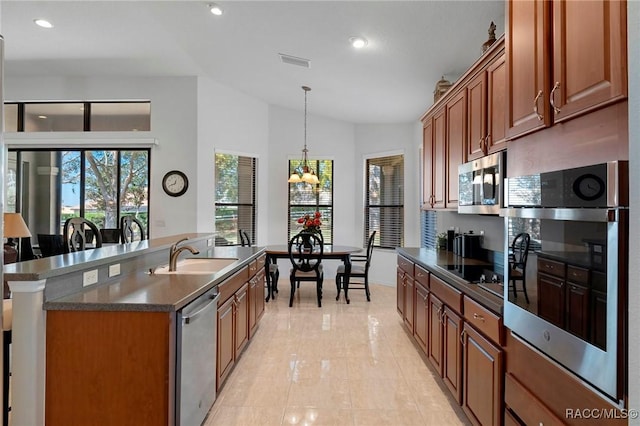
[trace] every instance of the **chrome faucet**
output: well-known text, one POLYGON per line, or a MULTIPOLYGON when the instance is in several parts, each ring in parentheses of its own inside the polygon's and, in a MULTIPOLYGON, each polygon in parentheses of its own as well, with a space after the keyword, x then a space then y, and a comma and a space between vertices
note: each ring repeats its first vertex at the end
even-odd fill
POLYGON ((185 250, 189 250, 193 254, 199 254, 199 251, 193 247, 187 245, 179 247, 177 246, 181 243, 189 239, 187 238, 183 238, 177 242, 172 245, 170 249, 169 271, 176 271, 177 259, 180 253, 185 250))

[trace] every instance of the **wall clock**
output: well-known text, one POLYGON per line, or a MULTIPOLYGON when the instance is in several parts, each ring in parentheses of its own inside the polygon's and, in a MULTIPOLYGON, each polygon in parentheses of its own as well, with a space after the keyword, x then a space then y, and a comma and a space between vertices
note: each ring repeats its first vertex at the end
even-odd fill
POLYGON ((188 179, 186 175, 182 172, 177 170, 173 170, 166 173, 162 181, 162 186, 164 191, 170 196, 177 197, 183 195, 187 191, 188 187, 188 179))
POLYGON ((605 191, 605 183, 601 178, 593 174, 583 174, 574 181, 573 188, 574 193, 581 199, 587 201, 592 201, 597 199, 603 195, 605 191))

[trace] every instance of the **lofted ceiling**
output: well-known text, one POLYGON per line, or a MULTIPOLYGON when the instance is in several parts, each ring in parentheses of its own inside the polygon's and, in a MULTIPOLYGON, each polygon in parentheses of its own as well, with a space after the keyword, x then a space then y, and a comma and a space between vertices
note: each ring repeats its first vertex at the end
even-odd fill
POLYGON ((206 77, 271 104, 298 110, 303 108, 304 96, 301 85, 310 85, 308 113, 356 123, 413 123, 432 104, 435 85, 442 75, 453 82, 481 56, 481 45, 487 40, 490 21, 496 22, 498 38, 504 31, 504 0, 436 1, 218 1, 225 13, 218 17, 210 14, 206 1, 46 1, 2 0, 0 4, 1 30, 5 40, 5 76, 195 76, 206 77), (310 59, 310 68, 281 63, 279 53, 310 59), (364 36, 369 46, 360 50, 353 49, 347 40, 353 36, 364 36), (44 18, 54 23, 54 29, 45 30, 32 23, 35 18, 44 18))

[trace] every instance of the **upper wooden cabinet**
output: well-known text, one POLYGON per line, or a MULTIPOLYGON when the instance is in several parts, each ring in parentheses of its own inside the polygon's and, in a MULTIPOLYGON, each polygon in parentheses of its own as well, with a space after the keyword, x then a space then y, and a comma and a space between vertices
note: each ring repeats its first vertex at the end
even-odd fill
POLYGON ((504 148, 506 122, 505 117, 505 101, 504 38, 501 38, 468 70, 430 110, 425 113, 421 119, 423 123, 423 209, 456 209, 458 201, 458 166, 463 163, 475 159, 504 148))
POLYGON ((579 2, 560 0, 507 0, 506 54, 507 108, 507 138, 512 139, 627 98, 626 33, 626 1, 595 0, 587 2, 579 2))
POLYGON ((466 161, 471 161, 506 148, 505 141, 506 122, 505 118, 506 102, 505 58, 503 54, 498 57, 472 79, 467 86, 467 108, 468 137, 466 161))

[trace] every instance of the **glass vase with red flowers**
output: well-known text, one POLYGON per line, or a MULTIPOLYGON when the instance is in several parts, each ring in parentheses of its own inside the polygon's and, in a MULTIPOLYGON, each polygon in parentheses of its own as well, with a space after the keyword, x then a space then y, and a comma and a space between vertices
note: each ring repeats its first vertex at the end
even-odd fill
POLYGON ((302 225, 302 231, 310 233, 320 233, 321 229, 320 228, 322 224, 321 217, 321 212, 317 211, 312 214, 306 214, 298 219, 297 222, 302 225))

